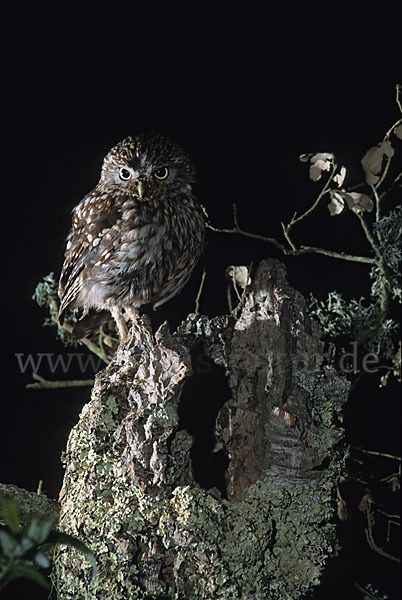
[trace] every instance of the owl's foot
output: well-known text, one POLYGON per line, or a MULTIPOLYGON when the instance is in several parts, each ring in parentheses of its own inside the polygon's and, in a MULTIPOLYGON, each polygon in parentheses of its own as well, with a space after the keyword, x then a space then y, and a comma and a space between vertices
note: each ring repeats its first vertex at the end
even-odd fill
POLYGON ((129 318, 132 322, 133 323, 138 320, 139 316, 139 312, 138 309, 130 306, 128 307, 126 307, 126 312, 129 318))
MULTIPOLYGON (((118 330, 120 338, 120 345, 124 344, 128 341, 129 337, 129 332, 126 321, 123 315, 123 311, 117 306, 112 306, 110 309, 111 314, 116 323, 118 330)), ((126 311, 127 315, 134 325, 137 321, 139 317, 139 312, 137 308, 131 307, 126 307, 126 311)), ((135 336, 135 326, 133 330, 135 336)))
POLYGON ((119 334, 120 340, 120 345, 122 345, 127 341, 128 337, 128 330, 127 325, 122 312, 120 308, 116 306, 112 306, 110 309, 110 313, 115 321, 119 334))

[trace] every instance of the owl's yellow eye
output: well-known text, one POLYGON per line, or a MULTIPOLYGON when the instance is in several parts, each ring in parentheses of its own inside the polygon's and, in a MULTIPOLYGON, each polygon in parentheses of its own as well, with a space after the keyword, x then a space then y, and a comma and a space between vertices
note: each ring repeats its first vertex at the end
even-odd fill
POLYGON ((156 169, 153 173, 154 177, 159 180, 166 180, 169 174, 169 169, 166 167, 161 167, 163 168, 156 169))
POLYGON ((124 181, 125 181, 129 180, 132 176, 132 174, 127 168, 121 167, 119 170, 119 177, 124 181))

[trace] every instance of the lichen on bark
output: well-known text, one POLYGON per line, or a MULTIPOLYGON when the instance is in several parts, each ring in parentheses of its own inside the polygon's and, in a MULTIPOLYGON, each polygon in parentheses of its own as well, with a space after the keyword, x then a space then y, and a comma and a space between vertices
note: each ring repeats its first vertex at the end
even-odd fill
MULTIPOLYGON (((54 579, 62 600, 158 598, 193 599, 300 599, 319 582, 328 557, 336 552, 335 527, 333 523, 336 484, 342 476, 346 451, 341 427, 342 409, 350 387, 340 375, 322 366, 323 346, 318 328, 307 318, 304 298, 288 284, 283 265, 273 260, 260 262, 242 302, 231 315, 213 318, 191 314, 172 336, 165 324, 154 335, 146 318, 142 318, 133 329, 131 341, 119 350, 111 363, 97 375, 91 401, 84 407, 77 425, 73 428, 64 457, 66 471, 61 495, 60 529, 77 536, 89 546, 98 560, 98 573, 92 581, 90 565, 72 549, 62 548, 57 551, 54 579), (216 489, 202 489, 194 476, 191 460, 192 436, 184 429, 179 430, 178 409, 183 387, 192 374, 191 351, 198 346, 218 365, 224 366, 231 397, 221 408, 216 423, 216 447, 228 456, 223 495, 216 489)), ((201 413, 203 406, 194 404, 193 411, 201 413)))

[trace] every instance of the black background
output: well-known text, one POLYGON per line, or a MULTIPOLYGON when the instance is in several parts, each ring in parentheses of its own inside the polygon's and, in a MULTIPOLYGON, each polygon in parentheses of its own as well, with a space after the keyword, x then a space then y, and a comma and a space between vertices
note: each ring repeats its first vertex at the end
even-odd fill
MULTIPOLYGON (((44 491, 56 499, 63 475, 59 456, 89 394, 89 390, 26 391, 32 373, 21 373, 14 354, 66 353, 51 329, 41 327, 45 314, 31 299, 36 284, 47 272, 60 270, 72 208, 97 182, 103 155, 125 135, 152 130, 172 136, 190 151, 198 168, 198 195, 215 226, 231 226, 232 203, 238 203, 240 221, 244 229, 280 238, 280 221, 288 221, 295 210, 304 211, 318 192, 320 184, 309 183, 307 169, 297 158, 303 152, 332 151, 350 168, 346 184, 361 180, 359 161, 368 148, 380 141, 398 115, 395 99, 395 84, 402 81, 401 42, 392 25, 395 15, 385 14, 371 16, 310 8, 308 12, 286 5, 278 15, 237 8, 207 11, 192 7, 176 14, 156 6, 148 12, 122 6, 104 7, 86 4, 74 10, 66 6, 54 12, 24 5, 3 20, 2 80, 3 112, 2 172, 3 176, 2 221, 3 263, 1 364, 3 368, 0 444, 1 467, 0 481, 35 490, 42 479, 44 491)), ((230 264, 249 264, 267 256, 284 260, 292 284, 307 295, 310 291, 322 296, 331 289, 341 289, 347 298, 369 293, 368 268, 323 257, 285 258, 271 245, 238 237, 209 232, 205 252, 187 288, 152 317, 155 327, 167 318, 172 329, 193 309, 203 267, 207 273, 200 311, 215 314, 227 312, 224 270, 230 264)), ((377 584, 391 598, 398 597, 395 566, 367 549, 352 526, 340 526, 345 549, 340 559, 333 561, 317 597, 361 598, 352 582, 377 584)), ((398 453, 398 402, 396 385, 379 392, 375 378, 357 388, 345 412, 352 444, 398 453)), ((295 241, 351 252, 370 252, 352 214, 330 219, 324 202, 317 215, 295 232, 295 241)), ((18 584, 8 590, 8 597, 18 597, 18 584)), ((39 374, 51 377, 45 368, 39 374)))

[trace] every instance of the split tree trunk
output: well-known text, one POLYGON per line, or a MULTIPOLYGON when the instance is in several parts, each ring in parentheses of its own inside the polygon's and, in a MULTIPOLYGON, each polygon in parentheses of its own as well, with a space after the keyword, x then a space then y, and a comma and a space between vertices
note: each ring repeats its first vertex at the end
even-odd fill
MULTIPOLYGON (((61 509, 60 529, 79 537, 94 551, 98 564, 97 576, 91 581, 91 569, 84 557, 70 548, 62 548, 57 552, 55 577, 61 600, 164 598, 188 599, 299 599, 318 583, 327 559, 335 553, 336 539, 333 521, 337 483, 343 472, 345 450, 340 422, 342 407, 348 396, 349 384, 335 372, 321 366, 323 349, 318 328, 307 318, 304 298, 288 284, 283 265, 271 259, 260 263, 242 302, 232 315, 212 318, 191 314, 172 336, 165 324, 154 336, 145 317, 134 328, 132 341, 119 349, 111 364, 97 375, 91 401, 84 407, 78 424, 72 429, 64 459, 67 471, 60 497, 61 509), (191 459, 192 435, 179 427, 178 411, 183 388, 192 374, 191 351, 198 348, 224 369, 231 396, 220 410, 216 423, 216 450, 226 453, 227 459, 223 496, 216 488, 202 489, 195 479, 191 459)), ((202 416, 203 404, 194 402, 193 412, 202 416)))

